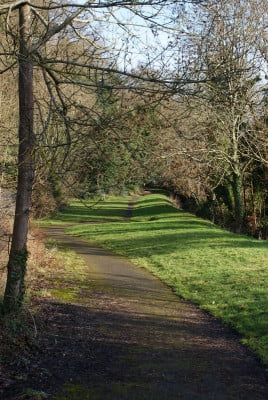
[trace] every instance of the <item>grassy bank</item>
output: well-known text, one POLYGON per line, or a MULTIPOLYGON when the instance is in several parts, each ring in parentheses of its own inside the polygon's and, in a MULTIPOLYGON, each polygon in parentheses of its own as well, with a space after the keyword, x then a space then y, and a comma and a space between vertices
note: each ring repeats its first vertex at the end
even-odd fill
MULTIPOLYGON (((149 195, 138 200, 134 212, 133 218, 129 221, 119 220, 124 213, 120 212, 127 207, 128 199, 118 199, 118 207, 115 199, 110 203, 103 204, 104 217, 101 216, 101 210, 92 208, 89 216, 85 208, 83 212, 86 220, 118 220, 114 222, 82 224, 68 228, 68 233, 95 241, 103 246, 129 258, 134 262, 150 270, 171 286, 181 296, 198 304, 226 323, 230 324, 243 335, 245 343, 252 347, 268 366, 268 290, 267 286, 268 276, 268 243, 243 236, 235 235, 219 228, 211 223, 179 210, 176 210, 165 196, 157 195, 149 195)), ((57 221, 61 219, 70 222, 76 222, 78 210, 70 208, 58 216, 57 221)))

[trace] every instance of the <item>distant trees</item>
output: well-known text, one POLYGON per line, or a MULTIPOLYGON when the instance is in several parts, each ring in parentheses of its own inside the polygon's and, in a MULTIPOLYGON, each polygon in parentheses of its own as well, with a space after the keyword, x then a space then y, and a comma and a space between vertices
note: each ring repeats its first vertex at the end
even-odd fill
POLYGON ((147 181, 152 173, 152 164, 148 169, 148 160, 152 151, 152 147, 151 143, 156 129, 156 123, 157 117, 155 109, 157 104, 152 103, 146 94, 131 93, 129 90, 122 93, 115 91, 108 91, 104 89, 98 98, 95 117, 91 127, 88 130, 81 143, 82 147, 81 149, 78 143, 73 155, 79 153, 80 157, 73 163, 76 163, 75 169, 79 183, 81 196, 87 196, 96 194, 122 193, 128 190, 140 187, 147 181))

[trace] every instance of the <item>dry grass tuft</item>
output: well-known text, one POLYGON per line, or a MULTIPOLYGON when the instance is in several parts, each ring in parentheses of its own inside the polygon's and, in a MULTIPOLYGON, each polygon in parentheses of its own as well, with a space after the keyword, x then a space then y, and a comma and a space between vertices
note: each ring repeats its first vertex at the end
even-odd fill
MULTIPOLYGON (((28 269, 26 279, 26 296, 24 305, 20 313, 6 316, 0 316, 0 387, 2 382, 12 382, 14 371, 27 370, 28 366, 31 361, 31 355, 36 350, 38 343, 38 331, 35 316, 39 310, 38 301, 38 292, 45 287, 46 280, 50 278, 57 265, 59 265, 59 260, 57 263, 57 249, 54 245, 47 249, 43 242, 44 234, 36 229, 31 229, 28 242, 29 257, 28 262, 28 269), (8 369, 12 364, 12 369, 8 369)), ((6 266, 8 258, 8 241, 2 248, 0 254, 0 295, 3 297, 6 279, 6 266)))

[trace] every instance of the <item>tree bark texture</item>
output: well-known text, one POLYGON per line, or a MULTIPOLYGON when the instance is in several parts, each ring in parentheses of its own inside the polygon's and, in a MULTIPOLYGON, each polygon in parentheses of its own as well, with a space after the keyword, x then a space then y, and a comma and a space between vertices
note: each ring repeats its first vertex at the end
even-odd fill
POLYGON ((233 180, 232 184, 234 200, 235 223, 236 233, 241 233, 243 223, 244 215, 244 208, 242 194, 242 181, 241 174, 237 173, 233 173, 233 180))
POLYGON ((34 107, 33 100, 33 64, 30 53, 31 33, 31 10, 28 4, 22 4, 19 10, 19 28, 20 42, 19 65, 19 129, 18 133, 19 139, 18 162, 18 175, 16 205, 13 232, 12 242, 8 264, 8 273, 3 306, 4 312, 16 311, 21 305, 24 294, 24 278, 26 270, 27 256, 27 240, 29 220, 29 214, 31 203, 31 195, 34 176, 33 159, 34 140, 33 119, 33 111, 34 107))

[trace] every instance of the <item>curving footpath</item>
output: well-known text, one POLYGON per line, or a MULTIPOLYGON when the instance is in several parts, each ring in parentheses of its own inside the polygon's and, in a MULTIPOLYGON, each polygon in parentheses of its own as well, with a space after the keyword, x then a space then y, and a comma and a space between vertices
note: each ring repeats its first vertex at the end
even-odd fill
POLYGON ((75 298, 66 303, 61 303, 54 300, 48 301, 45 307, 46 329, 42 332, 41 344, 43 351, 35 363, 38 367, 30 372, 28 385, 51 394, 50 398, 60 400, 166 400, 268 400, 267 377, 263 368, 249 350, 239 343, 239 338, 233 331, 187 302, 180 299, 166 286, 148 272, 113 254, 93 244, 65 235, 61 227, 46 228, 48 235, 74 250, 83 257, 88 267, 90 289, 82 284, 75 298))

